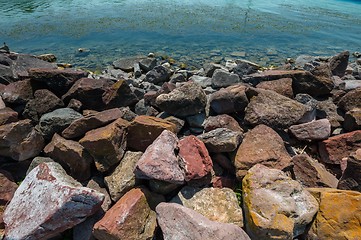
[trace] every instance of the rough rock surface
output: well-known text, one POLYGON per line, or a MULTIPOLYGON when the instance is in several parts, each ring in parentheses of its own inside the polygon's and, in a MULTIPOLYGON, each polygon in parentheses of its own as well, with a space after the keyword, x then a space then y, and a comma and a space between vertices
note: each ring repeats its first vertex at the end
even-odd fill
POLYGON ((352 190, 361 192, 361 148, 355 152, 350 155, 347 160, 347 165, 345 170, 338 184, 337 188, 345 190, 352 190))
POLYGON ((158 224, 159 224, 162 230, 164 240, 201 240, 205 239, 220 240, 250 240, 247 234, 239 227, 233 224, 215 222, 208 219, 195 211, 175 203, 160 203, 156 208, 158 224))
POLYGON ((0 110, 0 126, 6 124, 18 121, 18 113, 10 108, 5 107, 1 109, 0 110))
POLYGON ((330 136, 331 132, 331 125, 328 119, 320 119, 322 120, 318 120, 310 122, 297 125, 294 125, 289 128, 290 132, 299 140, 306 141, 313 141, 324 140, 328 138, 330 136))
POLYGON ((355 108, 361 108, 361 88, 357 88, 354 90, 350 91, 343 96, 340 100, 338 104, 338 107, 344 111, 346 112, 351 110, 355 108))
POLYGON ((224 152, 231 152, 237 149, 237 148, 242 140, 242 132, 238 132, 230 130, 226 128, 218 128, 216 129, 200 135, 197 137, 202 141, 203 141, 207 148, 209 152, 217 152, 215 153, 224 152))
POLYGON ((15 193, 13 199, 7 207, 4 214, 4 221, 6 225, 5 236, 4 240, 25 239, 31 240, 46 239, 53 237, 67 229, 71 228, 99 210, 104 198, 103 194, 84 187, 66 174, 59 164, 55 163, 42 163, 28 174, 15 193))
POLYGON ((243 85, 239 84, 237 85, 229 86, 229 87, 222 89, 210 95, 209 99, 209 103, 212 110, 218 114, 225 114, 238 112, 242 113, 245 109, 249 102, 247 97, 246 95, 246 91, 247 87, 243 85))
POLYGON ((138 100, 137 96, 133 93, 131 89, 125 80, 118 80, 118 81, 111 85, 109 88, 105 89, 105 92, 102 97, 102 101, 104 102, 105 106, 106 109, 120 107, 132 106, 136 104, 138 100))
POLYGON ((347 69, 349 58, 350 53, 348 51, 344 51, 333 57, 330 60, 329 64, 333 75, 340 76, 338 77, 343 77, 345 74, 346 69, 347 69))
POLYGON ((243 200, 243 208, 245 212, 245 220, 246 231, 252 239, 292 239, 304 233, 308 224, 311 223, 314 216, 318 210, 318 204, 315 198, 308 192, 302 188, 301 184, 293 180, 280 170, 275 169, 271 169, 260 164, 257 164, 249 170, 242 182, 242 186, 243 192, 242 196, 243 200))
POLYGON ((212 87, 216 89, 217 88, 227 87, 240 82, 240 79, 238 75, 229 72, 221 69, 216 69, 213 74, 212 77, 212 87))
POLYGON ((196 188, 187 186, 182 188, 178 195, 174 197, 171 201, 172 202, 180 204, 197 212, 208 218, 209 220, 214 221, 225 223, 232 223, 240 227, 243 227, 243 216, 242 209, 239 205, 236 195, 231 189, 227 188, 196 188))
POLYGON ((5 103, 10 104, 26 104, 29 100, 33 98, 33 88, 30 80, 21 80, 23 81, 19 81, 11 83, 7 85, 1 90, 0 95, 5 103))
POLYGON ((346 113, 344 118, 343 127, 346 131, 350 131, 359 130, 361 129, 361 108, 356 108, 351 110, 346 113))
POLYGON ((243 131, 238 122, 232 117, 226 114, 220 114, 222 115, 213 116, 209 116, 203 123, 204 128, 206 132, 213 130, 217 128, 226 128, 232 130, 232 131, 243 132, 243 131))
POLYGON ((281 79, 269 81, 264 81, 259 83, 256 87, 262 89, 275 91, 277 93, 289 98, 293 98, 292 79, 293 78, 281 78, 281 79))
POLYGON ((288 153, 285 147, 282 139, 275 131, 268 127, 264 125, 259 125, 247 133, 241 144, 238 149, 235 157, 234 162, 236 168, 236 172, 237 178, 242 179, 246 175, 247 171, 255 165, 259 163, 264 165, 268 167, 279 169, 281 170, 290 166, 291 158, 288 153))

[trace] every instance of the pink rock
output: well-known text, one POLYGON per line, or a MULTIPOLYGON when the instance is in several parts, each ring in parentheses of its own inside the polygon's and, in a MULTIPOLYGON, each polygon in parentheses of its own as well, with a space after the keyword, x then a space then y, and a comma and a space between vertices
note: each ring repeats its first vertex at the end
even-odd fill
POLYGON ((82 185, 67 175, 58 163, 42 163, 28 174, 15 193, 13 198, 7 207, 4 214, 4 221, 6 225, 4 240, 25 239, 31 240, 48 239, 80 223, 100 209, 102 203, 105 195, 88 188, 82 187, 82 185))
POLYGON ((209 157, 208 151, 203 142, 194 136, 188 136, 180 140, 178 145, 179 147, 179 154, 183 159, 185 163, 185 181, 191 181, 189 180, 199 179, 204 177, 210 173, 213 167, 212 159, 209 157))
POLYGON ((291 126, 289 129, 292 134, 299 140, 308 141, 314 141, 327 139, 330 136, 331 132, 331 125, 328 119, 320 119, 322 120, 318 120, 302 124, 296 125, 291 126))

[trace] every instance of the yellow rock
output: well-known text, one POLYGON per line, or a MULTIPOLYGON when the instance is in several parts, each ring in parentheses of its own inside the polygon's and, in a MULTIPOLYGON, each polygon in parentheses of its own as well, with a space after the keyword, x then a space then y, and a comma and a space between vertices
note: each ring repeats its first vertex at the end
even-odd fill
POLYGON ((319 203, 319 211, 316 216, 315 220, 312 225, 308 238, 310 240, 361 240, 361 192, 342 190, 327 188, 309 188, 308 191, 316 198, 319 203))

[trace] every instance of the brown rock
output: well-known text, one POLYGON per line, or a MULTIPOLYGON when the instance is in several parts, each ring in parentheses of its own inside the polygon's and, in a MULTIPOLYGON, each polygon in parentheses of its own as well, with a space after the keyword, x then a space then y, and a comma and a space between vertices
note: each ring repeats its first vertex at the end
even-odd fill
POLYGON ((350 155, 347 160, 347 165, 345 170, 338 184, 337 188, 345 190, 352 190, 356 191, 361 192, 361 149, 358 149, 358 150, 350 155))
POLYGON ((5 86, 3 90, 2 90, 0 94, 4 102, 10 104, 26 104, 29 100, 33 98, 33 88, 30 80, 26 79, 28 80, 24 80, 11 83, 5 86))
POLYGON ((118 80, 117 82, 113 84, 110 88, 106 89, 105 93, 103 95, 102 99, 104 103, 106 108, 110 108, 123 107, 135 105, 138 101, 138 99, 136 96, 131 90, 128 84, 123 80, 118 80))
POLYGON ((194 136, 187 136, 179 141, 179 156, 182 157, 185 164, 185 181, 196 180, 204 177, 210 174, 213 167, 212 159, 210 157, 207 149, 203 142, 194 136))
POLYGON ((350 91, 343 96, 340 100, 338 104, 338 107, 344 111, 346 112, 356 108, 361 108, 361 88, 357 88, 355 89, 350 91))
POLYGON ((243 130, 239 125, 237 121, 232 117, 228 115, 224 114, 220 114, 222 115, 213 116, 209 116, 204 122, 203 125, 206 132, 213 130, 217 128, 226 128, 232 130, 232 131, 243 132, 243 130))
POLYGON ((236 174, 238 179, 242 179, 247 173, 247 171, 255 165, 259 163, 269 167, 278 169, 282 170, 290 166, 291 158, 288 153, 285 147, 282 139, 275 131, 268 127, 264 125, 259 125, 247 133, 237 151, 234 162, 236 169, 236 174))
POLYGON ((333 103, 332 98, 329 98, 329 99, 322 101, 318 101, 316 105, 317 111, 317 118, 323 119, 324 118, 328 119, 333 129, 340 127, 341 125, 340 123, 344 121, 344 118, 339 114, 339 110, 335 104, 333 103))
MULTIPOLYGON (((0 109, 2 109, 6 108, 6 106, 1 96, 0 97, 0 109)), ((4 85, 4 87, 5 87, 5 86, 4 85)))
POLYGON ((230 86, 228 87, 223 89, 223 88, 216 92, 210 95, 209 101, 211 109, 218 114, 224 114, 233 113, 237 112, 242 113, 245 109, 248 104, 248 99, 246 95, 246 92, 247 86, 239 84, 237 85, 230 86))
POLYGON ((77 142, 71 140, 67 140, 56 134, 55 133, 51 141, 44 149, 45 155, 51 158, 62 165, 69 175, 80 181, 83 181, 89 179, 91 174, 91 167, 93 163, 93 160, 89 153, 77 142))
POLYGON ((292 79, 293 78, 281 78, 281 79, 269 81, 264 81, 259 83, 256 87, 259 88, 267 90, 271 90, 277 92, 277 93, 289 98, 293 98, 292 79))
POLYGON ((349 51, 344 51, 339 54, 331 58, 329 64, 333 75, 340 76, 338 77, 343 77, 347 68, 349 60, 349 55, 350 55, 349 51))
POLYGON ((96 167, 99 171, 104 172, 108 170, 113 166, 118 163, 119 163, 123 156, 126 148, 126 129, 129 123, 127 120, 119 119, 114 122, 104 127, 92 130, 86 133, 86 134, 79 142, 92 156, 94 159, 96 167))
POLYGON ((13 110, 10 108, 5 107, 5 108, 0 109, 0 125, 2 125, 18 121, 18 113, 13 110))
POLYGON ((10 173, 3 170, 0 170, 0 206, 4 206, 3 207, 9 203, 13 197, 14 194, 18 186, 14 181, 10 173))
POLYGON ((138 189, 133 189, 125 194, 105 215, 102 219, 95 224, 93 231, 94 236, 99 240, 104 240, 137 239, 152 239, 155 232, 156 224, 156 215, 154 211, 152 211, 147 200, 146 192, 145 194, 143 189, 136 188, 138 189))
POLYGON ((322 162, 329 164, 341 164, 341 160, 348 157, 351 153, 356 151, 359 148, 361 148, 361 130, 357 130, 349 133, 341 134, 336 136, 330 137, 330 138, 319 143, 319 151, 322 162))
POLYGON ((168 130, 176 133, 176 125, 172 123, 162 119, 156 117, 146 116, 137 116, 131 123, 128 129, 127 143, 129 148, 138 151, 145 151, 148 146, 153 143, 153 142, 164 130, 168 130))
POLYGON ((361 129, 361 108, 356 108, 351 110, 346 113, 344 118, 343 127, 346 131, 350 131, 359 130, 361 129))
POLYGON ((302 124, 296 125, 291 126, 289 129, 293 136, 294 135, 298 140, 305 141, 315 141, 327 139, 330 136, 331 132, 331 125, 328 119, 320 119, 322 120, 318 120, 302 124))

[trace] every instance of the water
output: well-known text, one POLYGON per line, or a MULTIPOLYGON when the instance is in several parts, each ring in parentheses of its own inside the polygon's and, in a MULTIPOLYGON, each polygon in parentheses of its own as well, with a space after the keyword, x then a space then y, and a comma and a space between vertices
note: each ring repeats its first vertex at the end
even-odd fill
POLYGON ((58 62, 69 62, 81 67, 92 68, 100 68, 121 57, 146 54, 150 52, 171 56, 179 62, 185 62, 191 65, 199 66, 204 61, 217 61, 227 58, 243 58, 266 65, 281 63, 286 57, 295 57, 301 54, 330 55, 344 50, 361 51, 361 1, 339 0, 275 0, 271 1, 259 0, 182 0, 65 0, 0 0, 0 41, 5 41, 13 51, 36 54, 52 52, 58 56, 58 62), (87 53, 78 53, 79 48, 89 49, 87 53))

